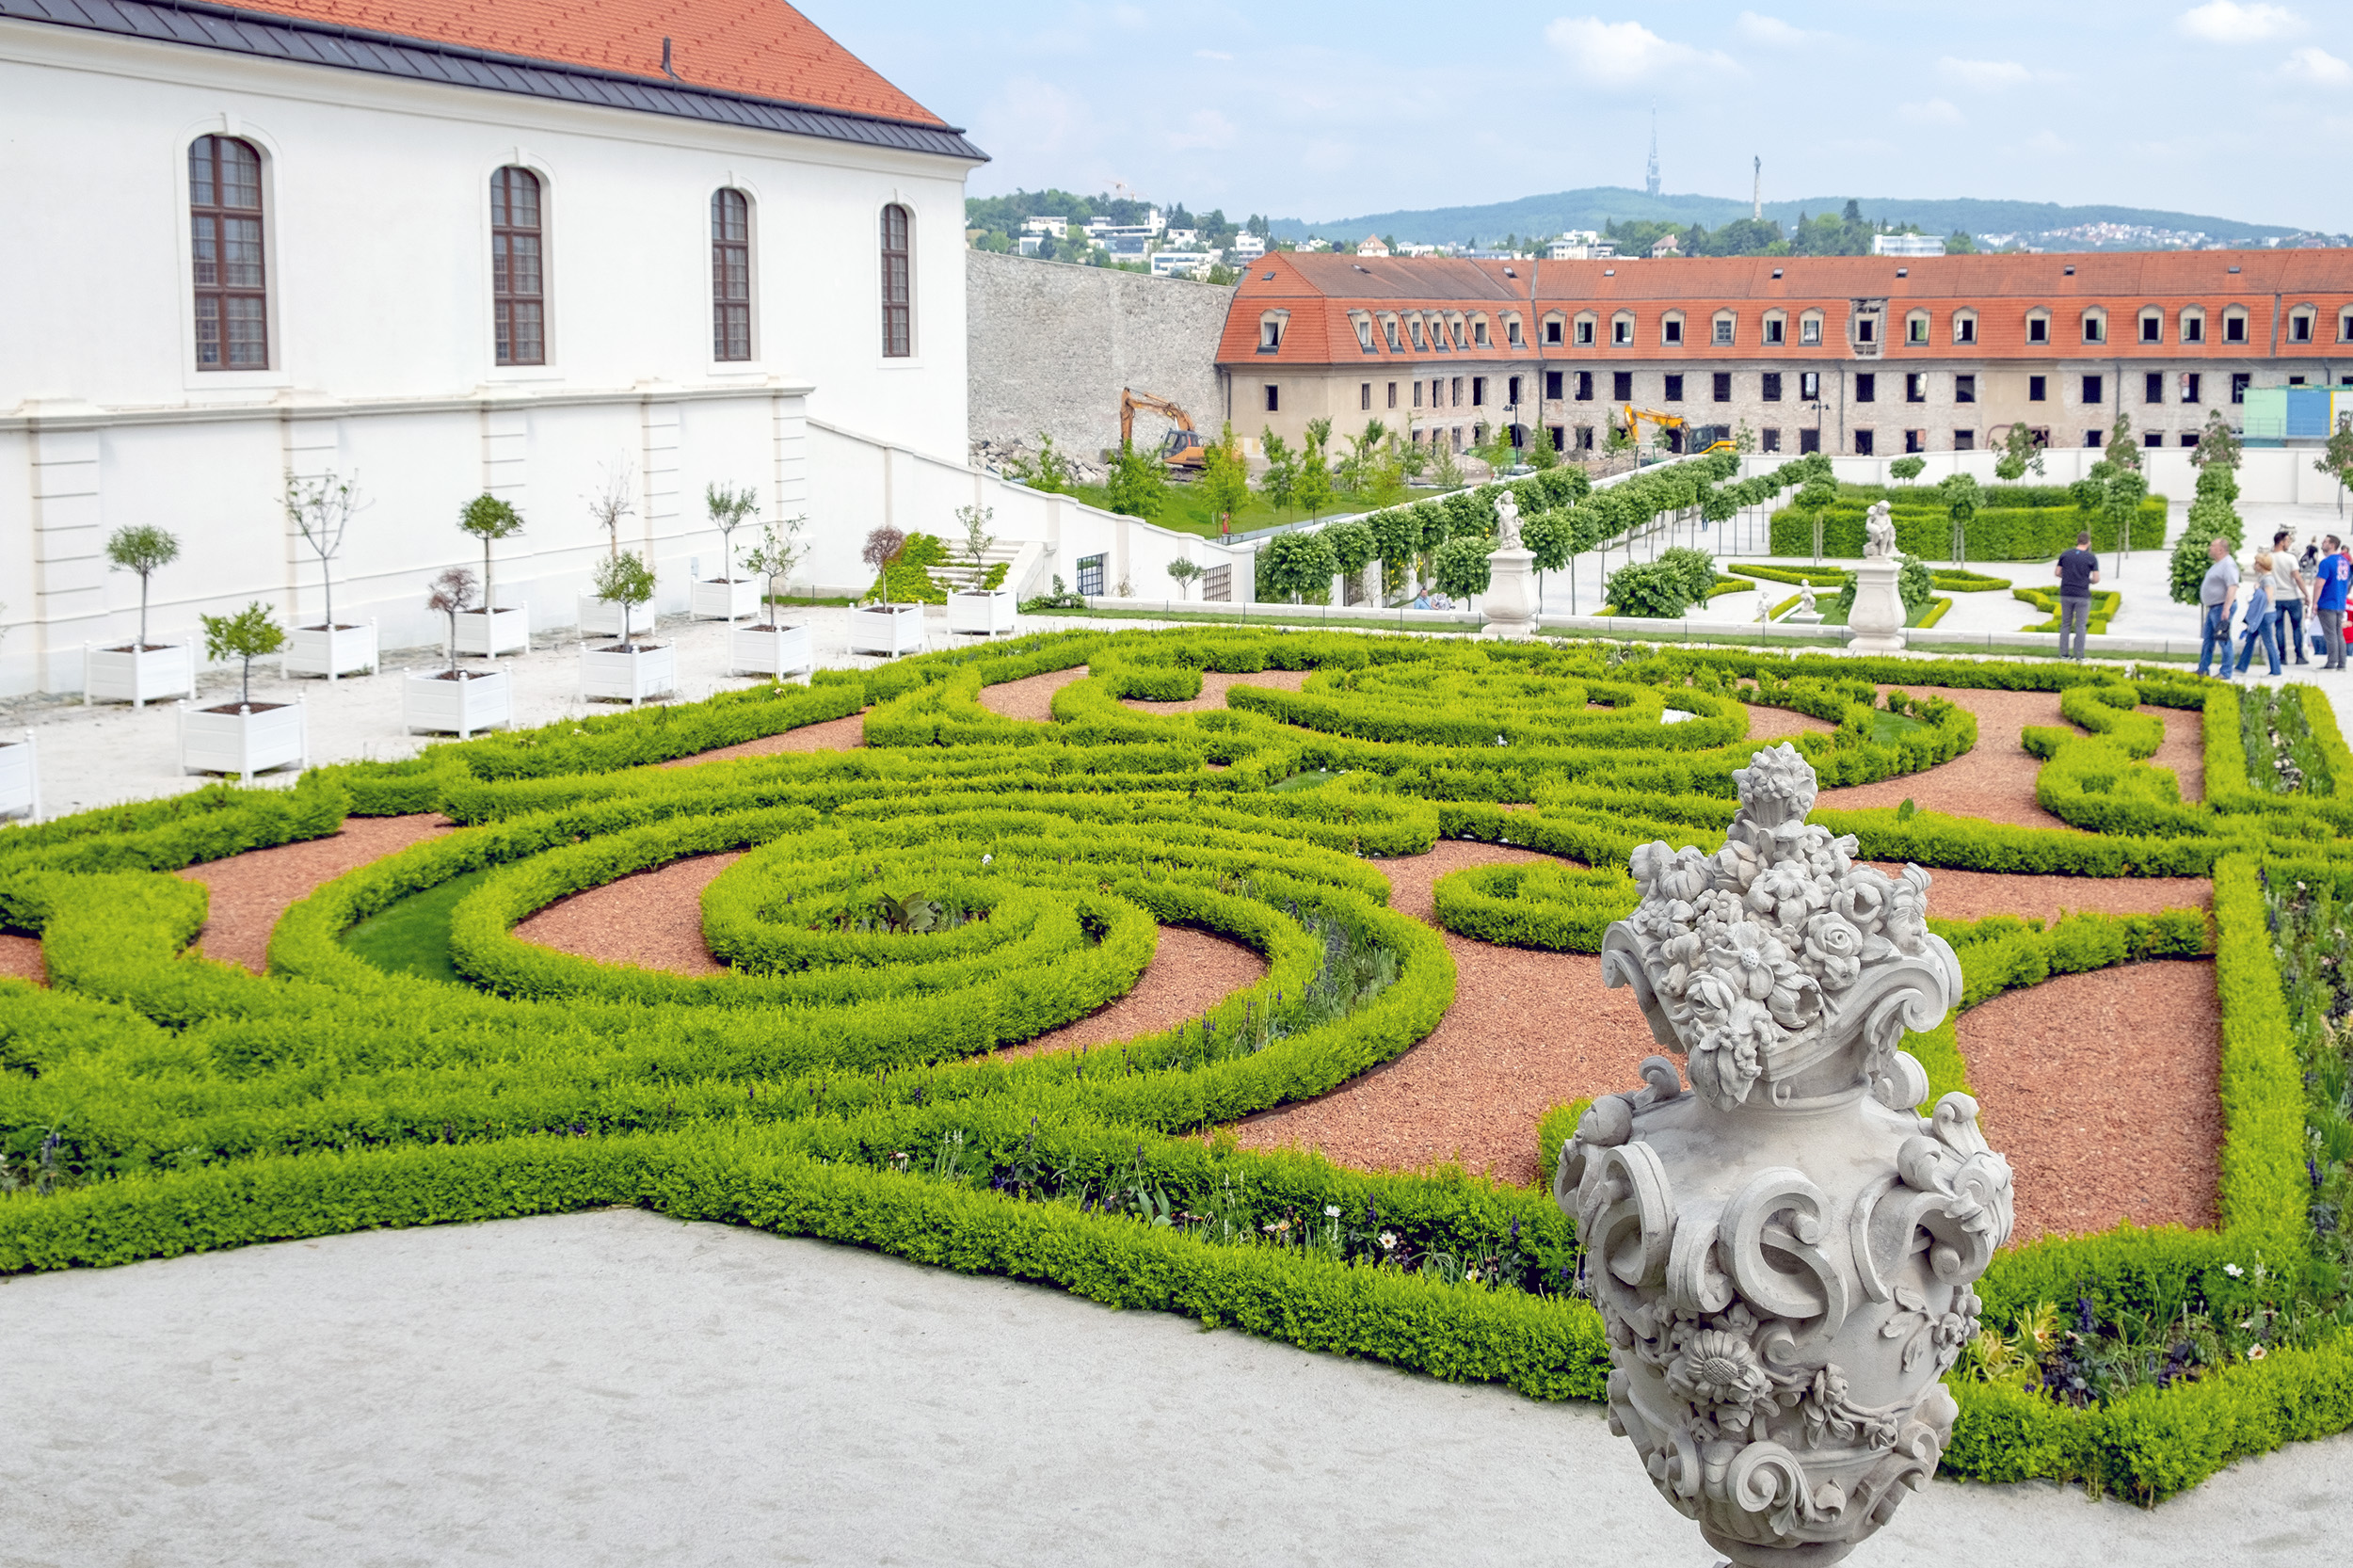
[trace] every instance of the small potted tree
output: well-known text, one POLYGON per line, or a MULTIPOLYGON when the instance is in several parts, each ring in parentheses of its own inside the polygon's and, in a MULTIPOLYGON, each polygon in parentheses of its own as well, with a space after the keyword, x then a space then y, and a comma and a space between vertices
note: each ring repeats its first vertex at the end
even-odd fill
POLYGON ((1016 600, 1010 589, 989 584, 990 569, 985 555, 996 540, 986 530, 994 510, 976 504, 958 508, 955 515, 966 530, 960 552, 969 565, 970 578, 965 585, 948 595, 949 630, 952 633, 991 635, 1015 632, 1016 600))
POLYGON ((690 611, 695 617, 724 619, 731 622, 759 609, 762 586, 756 573, 737 577, 737 563, 732 545, 732 534, 759 512, 757 493, 749 485, 739 490, 724 485, 708 485, 705 499, 712 525, 722 534, 723 549, 719 577, 693 584, 690 611))
MULTIPOLYGON (((632 462, 624 455, 615 466, 601 471, 600 488, 586 499, 593 520, 608 534, 608 558, 619 555, 619 529, 623 520, 633 514, 634 472, 632 462)), ((620 606, 585 592, 577 595, 577 628, 582 637, 618 636, 622 632, 620 606)))
POLYGON ((892 657, 921 648, 924 643, 920 604, 893 604, 889 599, 888 567, 904 546, 906 535, 896 527, 882 525, 871 531, 861 551, 861 561, 876 569, 878 603, 855 606, 849 616, 849 651, 875 653, 892 657))
POLYGON ((487 492, 468 503, 460 514, 459 528, 483 541, 482 603, 460 614, 456 623, 456 652, 494 657, 504 651, 529 651, 528 605, 503 607, 495 605, 491 548, 494 542, 521 533, 524 520, 507 502, 487 492))
POLYGON ((286 636, 266 607, 256 600, 232 616, 200 616, 208 660, 238 659, 242 666, 239 700, 192 710, 184 699, 179 706, 182 771, 236 775, 248 783, 255 773, 285 765, 307 766, 307 732, 302 703, 253 703, 249 695, 252 660, 280 650, 286 636))
POLYGON ((280 678, 300 674, 325 677, 330 683, 344 673, 376 672, 378 666, 377 628, 373 620, 364 625, 337 623, 332 609, 331 561, 340 550, 351 515, 360 508, 355 483, 329 472, 309 479, 286 472, 283 504, 287 514, 305 544, 318 559, 322 577, 323 615, 320 624, 296 626, 289 632, 280 657, 280 678))
POLYGON ((796 516, 779 524, 762 523, 761 542, 745 555, 743 566, 764 583, 765 620, 750 627, 730 627, 728 633, 728 667, 731 673, 767 675, 773 680, 814 668, 810 632, 807 624, 785 625, 781 607, 790 575, 806 553, 797 538, 806 516, 796 516))
POLYGON ((1189 558, 1179 557, 1170 561, 1166 568, 1167 575, 1176 583, 1180 589, 1180 599, 1189 600, 1191 584, 1204 574, 1204 568, 1189 558))
POLYGON ((111 568, 136 572, 140 584, 139 631, 134 644, 99 648, 85 645, 85 705, 96 700, 129 700, 136 708, 168 696, 196 696, 196 662, 191 644, 159 645, 148 641, 149 589, 152 573, 176 559, 181 546, 175 536, 158 526, 141 524, 120 527, 106 540, 105 552, 111 568))
POLYGON ((474 606, 477 584, 470 568, 450 567, 431 583, 426 608, 449 622, 448 667, 440 671, 411 674, 403 680, 404 731, 451 732, 467 739, 475 731, 513 723, 512 687, 508 673, 503 669, 465 670, 456 663, 457 618, 474 606))
POLYGON ((619 644, 595 648, 584 641, 581 651, 581 695, 584 701, 599 699, 626 700, 633 707, 648 697, 669 695, 676 689, 676 648, 669 645, 635 645, 631 628, 631 612, 652 598, 656 581, 654 572, 637 553, 623 552, 599 565, 594 577, 599 598, 622 606, 623 633, 619 644))

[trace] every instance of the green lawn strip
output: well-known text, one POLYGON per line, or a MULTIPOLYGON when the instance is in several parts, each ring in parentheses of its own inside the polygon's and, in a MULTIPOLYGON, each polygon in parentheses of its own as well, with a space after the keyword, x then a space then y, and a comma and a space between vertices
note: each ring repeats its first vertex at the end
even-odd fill
POLYGON ((390 974, 405 974, 458 984, 469 984, 452 962, 449 941, 454 912, 461 900, 493 873, 491 867, 467 872, 402 899, 348 929, 340 939, 357 955, 390 974))

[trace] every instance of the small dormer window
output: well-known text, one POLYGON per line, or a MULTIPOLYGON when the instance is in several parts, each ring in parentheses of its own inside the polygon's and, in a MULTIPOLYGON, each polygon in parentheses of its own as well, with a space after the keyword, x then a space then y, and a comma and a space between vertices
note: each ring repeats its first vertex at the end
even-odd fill
POLYGON ((1786 317, 1778 312, 1767 313, 1762 322, 1762 342, 1769 346, 1780 346, 1785 344, 1786 340, 1786 317))
POLYGON ((1731 346, 1735 341, 1736 317, 1728 313, 1718 314, 1713 320, 1711 341, 1715 346, 1731 346))
POLYGON ((1800 342, 1801 346, 1817 346, 1821 344, 1823 320, 1819 312, 1809 312, 1801 319, 1800 342))
POLYGON ((1908 315, 1906 323, 1906 344, 1911 346, 1927 346, 1929 341, 1930 320, 1928 312, 1913 312, 1908 315))
POLYGON ((1631 313, 1621 313, 1612 319, 1612 346, 1630 346, 1634 340, 1635 322, 1631 313))
POLYGON ((2142 312, 2138 321, 2138 340, 2141 344, 2153 345, 2161 344, 2163 340, 2163 315, 2161 311, 2150 311, 2142 312))
POLYGON ((2180 320, 2180 341, 2185 344, 2196 344, 2204 343, 2204 317, 2201 310, 2194 307, 2183 311, 2180 320))
POLYGON ((2310 344, 2313 338, 2314 313, 2307 309, 2295 312, 2289 318, 2289 341, 2296 344, 2310 344))
POLYGON ((1953 319, 1953 340, 1956 344, 1974 344, 1977 341, 1977 317, 1973 312, 1963 311, 1956 313, 1953 319))
POLYGON ((1865 344, 1876 343, 1876 318, 1868 315, 1856 318, 1856 343, 1865 344))
POLYGON ((1472 325, 1473 342, 1476 346, 1485 347, 1490 345, 1487 319, 1482 316, 1474 319, 1472 325))
POLYGON ((1401 352, 1401 347, 1398 320, 1394 317, 1385 317, 1383 321, 1384 333, 1387 347, 1392 352, 1401 352))
POLYGON ((1662 344, 1669 346, 1678 346, 1684 343, 1683 328, 1685 323, 1679 313, 1671 312, 1662 319, 1662 344))
POLYGON ((2026 341, 2031 344, 2041 344, 2049 343, 2049 319, 2046 312, 2038 312, 2030 314, 2026 322, 2026 341))
POLYGON ((1410 319, 1409 326, 1411 340, 1416 351, 1422 351, 1426 348, 1422 320, 1418 317, 1410 319))
POLYGON ((2105 340, 2105 323, 2104 314, 2097 312, 2087 312, 2082 319, 2082 341, 2087 344, 2103 344, 2105 340))
POLYGON ((1373 350, 1371 325, 1369 319, 1359 316, 1353 321, 1358 342, 1362 350, 1369 352, 1373 350))
POLYGON ((1507 323, 1507 335, 1510 345, 1516 347, 1525 346, 1521 321, 1516 317, 1511 317, 1507 323))

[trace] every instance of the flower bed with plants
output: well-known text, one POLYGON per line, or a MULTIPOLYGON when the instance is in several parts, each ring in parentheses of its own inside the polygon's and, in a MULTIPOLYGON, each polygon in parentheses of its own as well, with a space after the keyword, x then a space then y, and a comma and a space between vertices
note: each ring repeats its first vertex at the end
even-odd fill
MULTIPOLYGON (((1212 630, 1016 639, 661 708, 436 745, 413 760, 313 768, 289 792, 218 789, 0 832, 0 924, 40 934, 53 988, 0 982, 0 1271, 101 1265, 294 1237, 624 1204, 871 1246, 919 1261, 1059 1284, 1076 1293, 1545 1398, 1599 1398, 1609 1364, 1599 1320, 1578 1295, 1578 1239, 1548 1194, 1452 1173, 1365 1175, 1305 1154, 1246 1152, 1214 1131, 1252 1112, 1321 1096, 1414 1048, 1452 1002, 1456 969, 1439 935, 1390 909, 1379 861, 1450 838, 1500 840, 1587 863, 1465 872, 1439 885, 1442 922, 1484 939, 1583 951, 1629 899, 1625 857, 1642 842, 1717 843, 1750 752, 1744 703, 1787 706, 1838 726, 1793 740, 1829 785, 1933 768, 1975 744, 1976 720, 1952 703, 1877 695, 1882 682, 2057 691, 2075 728, 2047 732, 2041 794, 2076 831, 2018 829, 1896 808, 1816 814, 1862 856, 1995 870, 2215 876, 2214 933, 2181 916, 1958 927, 1973 993, 2129 958, 2214 947, 2223 1003, 2221 1227, 2051 1239, 2003 1256, 1984 1285, 1993 1330, 1952 1375, 1964 1414, 1945 1464, 1957 1475, 2075 1477, 2145 1500, 2183 1489, 2239 1455, 2353 1423, 2353 1353, 2337 1228, 2350 1144, 2339 1037, 2298 1020, 2282 989, 2336 984, 2324 960, 2337 905, 2266 904, 2295 881, 2347 898, 2344 744, 2325 703, 2298 696, 2299 788, 2255 788, 2237 694, 2173 672, 2058 664, 1905 661, 1212 630), (346 815, 424 811, 461 825, 328 882, 280 920, 265 978, 183 955, 205 917, 205 888, 167 873, 200 860, 334 832, 346 815), (729 972, 704 979, 595 963, 519 941, 514 926, 561 897, 685 856, 741 850, 703 895, 703 934, 729 972), (1000 1056, 1124 992, 1169 923, 1201 927, 1263 954, 1265 978, 1180 1026, 1094 1050, 1000 1056), (2144 704, 2207 708, 2208 800, 2185 804, 2153 753, 2144 704), (865 710, 865 748, 647 767, 865 710), (387 915, 426 932, 455 981, 379 966, 344 936, 387 915), (1235 686, 1227 711, 1147 714, 1125 703, 1191 699, 1206 672, 1308 671, 1298 692, 1235 686), (1085 664, 1043 724, 991 713, 982 688, 1085 664), (2317 934, 2296 965, 2273 960, 2271 918, 2317 934)), ((1938 1093, 1966 1081, 1949 1025, 1913 1039, 1938 1093)))

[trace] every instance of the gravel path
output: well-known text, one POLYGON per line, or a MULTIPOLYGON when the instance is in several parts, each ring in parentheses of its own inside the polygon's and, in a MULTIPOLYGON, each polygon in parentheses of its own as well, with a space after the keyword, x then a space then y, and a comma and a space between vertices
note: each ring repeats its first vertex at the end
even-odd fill
POLYGON ((705 947, 699 898, 710 883, 743 856, 741 851, 688 856, 565 898, 529 917, 514 929, 519 939, 598 962, 623 964, 700 977, 728 972, 705 947))
POLYGON ((665 769, 765 755, 854 749, 863 746, 863 712, 833 720, 824 721, 738 744, 692 755, 658 764, 665 769))
MULTIPOLYGON (((1958 870, 1932 870, 1929 903, 1932 913, 1941 920, 1972 920, 2004 913, 2054 923, 2062 913, 2148 914, 2181 908, 2207 909, 2211 906, 2212 886, 2210 879, 2187 877, 2117 878, 1995 873, 1958 870)), ((1879 868, 1892 876, 1901 871, 1901 863, 1881 862, 1879 868)))
POLYGON ((1164 1031, 1201 1016, 1234 992, 1259 982, 1268 967, 1258 953, 1237 941, 1184 927, 1160 926, 1155 954, 1134 988, 1089 1016, 998 1053, 1000 1059, 1021 1058, 1051 1051, 1085 1048, 1164 1031))
MULTIPOLYGON (((1305 1146, 1353 1168, 1416 1170, 1447 1160, 1522 1186, 1538 1179, 1536 1125, 1546 1109, 1570 1100, 1636 1087, 1640 1061, 1659 1049, 1629 991, 1604 990, 1598 955, 1552 953, 1500 947, 1442 933, 1457 967, 1457 1000, 1433 1034, 1401 1057, 1319 1098, 1248 1118, 1233 1130, 1242 1147, 1305 1146)), ((1440 875, 1477 864, 1537 862, 1547 857, 1513 847, 1445 840, 1426 855, 1380 862, 1392 882, 1391 908, 1433 924, 1433 884, 1440 875)))
POLYGON ((1991 1144, 2008 1157, 2016 1177, 2019 1241, 2052 1233, 2094 1233, 2124 1221, 2203 1227, 2216 1222, 2217 1153, 2223 1132, 2218 1098, 2219 1008, 2212 962, 2169 960, 2058 977, 2024 991, 2008 993, 1961 1016, 1957 1034, 1991 1144))
POLYGON ((0 934, 0 977, 23 980, 43 986, 48 984, 47 974, 39 938, 28 935, 0 934))
POLYGON ((241 965, 258 974, 265 971, 267 944, 276 923, 287 908, 337 876, 426 840, 454 825, 437 814, 425 813, 384 818, 347 818, 341 831, 329 837, 250 852, 186 868, 176 874, 206 885, 209 891, 208 920, 193 946, 208 958, 241 965))
POLYGON ((1051 722, 1050 701, 1055 692, 1091 675, 1090 667, 1083 665, 1067 669, 1049 672, 1012 681, 982 686, 978 698, 981 707, 1006 718, 1041 722, 1051 722))
MULTIPOLYGON (((2034 786, 2041 763, 2019 744, 2020 729, 2033 725, 2073 728, 2059 713, 2059 694, 1923 687, 1903 690, 1944 698, 1977 714, 1979 724, 1978 743, 1970 752, 1924 773, 1821 792, 1818 805, 1842 809, 1895 805, 1909 797, 1921 808, 2018 825, 2073 829, 2038 805, 2034 786)), ((2202 800, 2202 713, 2146 707, 2140 711, 2162 718, 2168 738, 2152 761, 2176 770, 2185 800, 2202 800)))
POLYGON ((1226 709, 1228 692, 1237 685, 1257 686, 1296 692, 1302 690, 1310 671, 1269 670, 1257 672, 1234 673, 1203 671, 1201 694, 1195 698, 1178 701, 1152 701, 1123 698, 1123 705, 1141 713, 1168 714, 1226 709))

